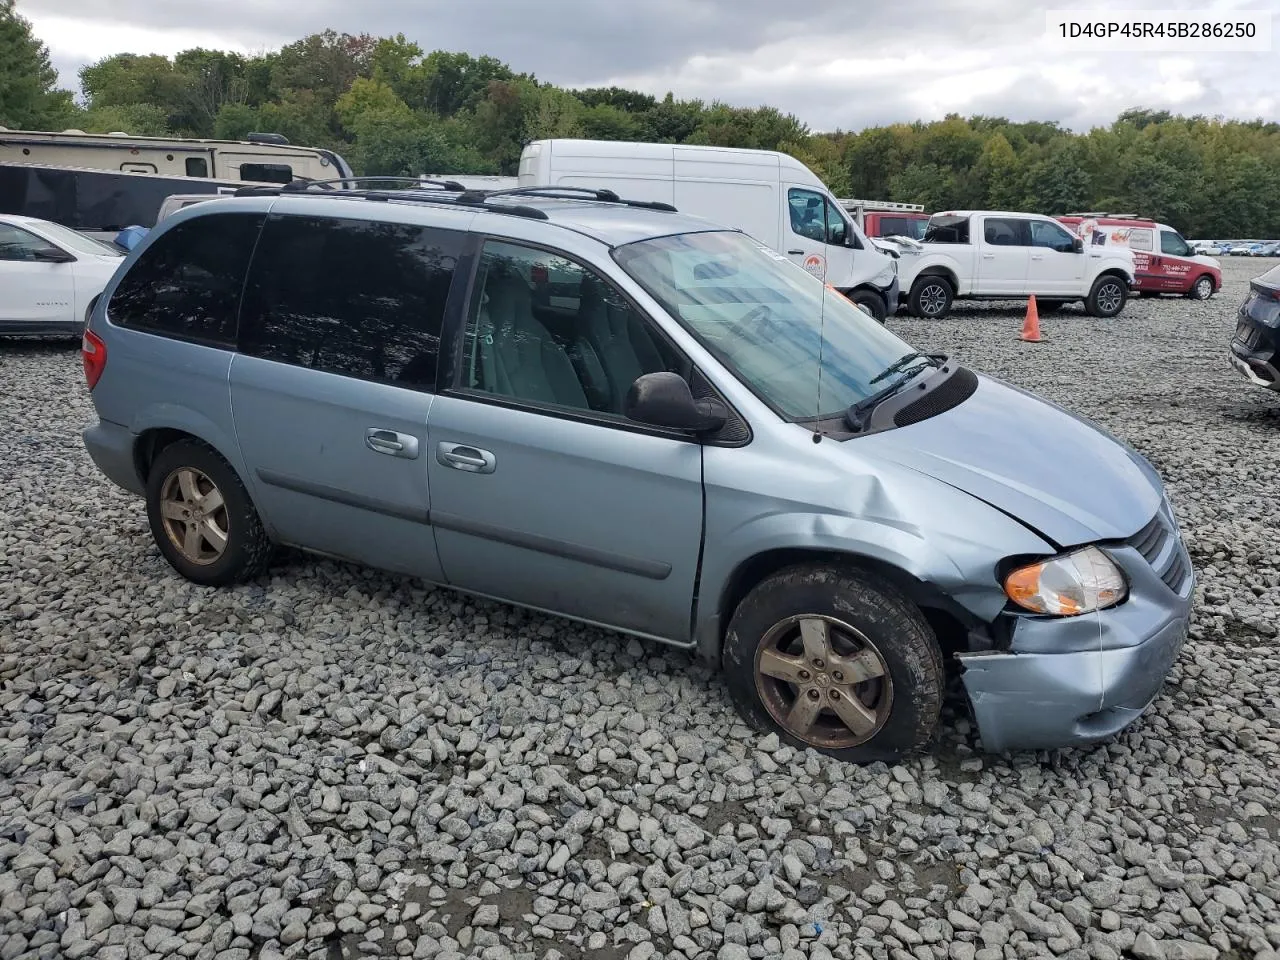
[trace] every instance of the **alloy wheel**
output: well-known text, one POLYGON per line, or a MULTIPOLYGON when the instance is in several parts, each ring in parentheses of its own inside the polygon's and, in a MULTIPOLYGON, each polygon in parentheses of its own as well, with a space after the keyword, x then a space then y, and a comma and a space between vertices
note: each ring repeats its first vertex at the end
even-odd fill
POLYGON ((195 564, 206 565, 216 562, 226 551, 229 534, 229 522, 227 509, 222 493, 207 475, 194 467, 179 467, 167 476, 161 488, 160 507, 164 529, 173 544, 185 559, 195 564))
POLYGON ((765 634, 758 646, 755 665, 757 693, 774 721, 797 739, 818 748, 845 749, 866 743, 879 732, 890 715, 894 689, 886 662, 874 644, 860 631, 839 619, 813 615, 788 617, 765 634))
POLYGON ((1119 311, 1123 298, 1123 291, 1117 283, 1108 283, 1099 288, 1097 300, 1100 309, 1103 313, 1110 314, 1119 311))
POLYGON ((937 316, 942 312, 946 305, 947 294, 945 289, 937 284, 930 284, 922 289, 919 298, 921 312, 927 316, 937 316))

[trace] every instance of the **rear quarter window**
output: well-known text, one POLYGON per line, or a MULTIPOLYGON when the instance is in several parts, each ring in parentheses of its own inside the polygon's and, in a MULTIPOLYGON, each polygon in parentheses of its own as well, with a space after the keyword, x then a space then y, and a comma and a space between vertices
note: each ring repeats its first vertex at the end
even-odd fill
POLYGON ((237 338, 237 315, 249 259, 266 215, 253 213, 221 213, 186 220, 161 234, 128 270, 111 296, 106 313, 113 325, 174 338, 233 348, 237 338))
POLYGON ((245 290, 239 348, 246 355, 356 378, 427 390, 435 388, 441 328, 456 265, 466 236, 459 232, 407 224, 276 214, 267 222, 245 290))

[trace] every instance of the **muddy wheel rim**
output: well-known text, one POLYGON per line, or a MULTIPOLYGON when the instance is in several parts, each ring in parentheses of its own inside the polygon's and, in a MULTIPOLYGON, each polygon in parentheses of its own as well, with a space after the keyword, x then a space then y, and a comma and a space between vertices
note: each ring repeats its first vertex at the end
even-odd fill
POLYGON ((229 533, 227 508, 221 491, 207 475, 194 467, 181 467, 168 474, 161 488, 160 508, 163 527, 172 544, 187 561, 201 565, 213 564, 226 552, 229 533))
POLYGON ((1204 300, 1209 299, 1213 291, 1213 283, 1209 278, 1205 277, 1200 279, 1195 286, 1195 292, 1197 299, 1204 300))
POLYGON ((887 663, 875 645, 862 633, 844 621, 825 616, 801 615, 782 620, 764 635, 756 651, 755 668, 757 692, 773 720, 797 739, 818 748, 847 749, 868 742, 883 728, 892 708, 893 686, 887 663))
POLYGON ((1110 283, 1099 288, 1098 297, 1098 305, 1103 313, 1112 313, 1119 310, 1123 294, 1118 284, 1110 283))
POLYGON ((922 288, 919 298, 922 313, 928 316, 935 316, 941 313, 946 304, 946 291, 940 284, 931 284, 922 288))

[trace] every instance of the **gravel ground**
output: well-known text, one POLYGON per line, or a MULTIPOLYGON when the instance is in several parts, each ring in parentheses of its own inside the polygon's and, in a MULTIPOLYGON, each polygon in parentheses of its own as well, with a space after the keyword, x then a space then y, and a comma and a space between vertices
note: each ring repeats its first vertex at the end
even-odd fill
POLYGON ((1224 353, 1246 280, 1267 265, 1226 258, 1227 288, 1210 302, 1137 300, 1116 321, 1092 321, 1076 306, 1042 320, 1047 343, 1019 342, 1022 306, 961 306, 946 322, 891 321, 921 348, 947 348, 976 368, 1010 379, 1090 416, 1146 453, 1166 477, 1201 579, 1192 638, 1152 711, 1114 743, 1094 748, 997 758, 981 754, 967 722, 952 708, 933 752, 893 768, 847 766, 755 736, 736 720, 719 679, 684 654, 338 563, 287 557, 263 583, 219 593, 179 580, 151 545, 141 504, 111 487, 92 467, 77 432, 93 418, 75 349, 50 345, 0 345, 0 799, 0 958, 309 957, 653 958, 658 957, 1008 960, 1057 955, 1073 960, 1275 960, 1280 942, 1280 807, 1275 794, 1280 755, 1280 557, 1274 481, 1280 470, 1280 398, 1243 383, 1224 353))

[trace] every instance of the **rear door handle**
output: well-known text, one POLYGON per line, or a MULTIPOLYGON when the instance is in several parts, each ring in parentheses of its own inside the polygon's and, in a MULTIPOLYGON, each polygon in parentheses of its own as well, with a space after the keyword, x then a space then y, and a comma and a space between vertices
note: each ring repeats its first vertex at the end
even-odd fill
POLYGON ((419 448, 418 438, 391 430, 382 428, 367 428, 366 433, 366 444, 368 448, 378 453, 409 459, 417 459, 419 448))
POLYGON ((487 474, 493 473, 496 468, 496 457, 489 451, 464 444, 448 441, 443 441, 437 444, 436 457, 438 462, 448 467, 466 472, 487 474))

